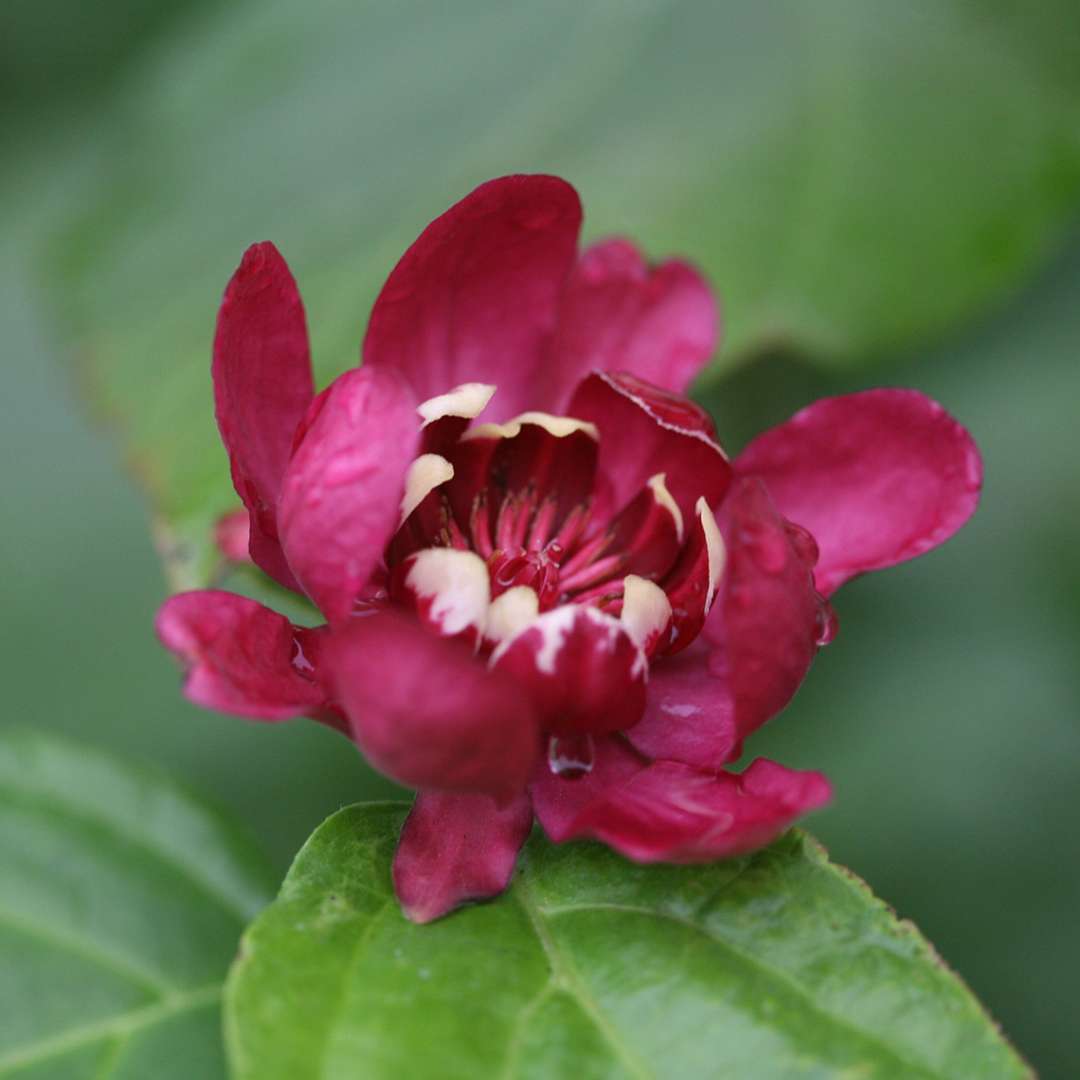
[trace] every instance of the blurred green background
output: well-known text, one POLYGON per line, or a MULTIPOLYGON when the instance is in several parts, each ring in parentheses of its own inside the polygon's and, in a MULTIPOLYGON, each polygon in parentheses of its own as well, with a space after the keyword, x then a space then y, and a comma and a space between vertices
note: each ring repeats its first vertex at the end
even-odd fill
POLYGON ((266 728, 197 711, 178 696, 176 670, 151 637, 151 617, 166 589, 146 503, 120 465, 115 433, 160 510, 155 528, 177 582, 206 571, 206 525, 231 499, 209 409, 208 349, 217 297, 247 242, 274 237, 298 270, 323 378, 351 364, 379 280, 423 224, 479 181, 506 171, 558 170, 583 190, 589 234, 625 230, 656 255, 679 251, 704 264, 724 298, 729 334, 714 377, 700 387, 730 450, 816 396, 883 384, 913 385, 936 397, 973 430, 987 459, 984 506, 962 535, 924 560, 851 584, 838 598, 841 629, 789 711, 756 738, 750 750, 831 775, 838 798, 810 824, 835 855, 927 933, 1044 1077, 1080 1076, 1075 1020, 1080 964, 1080 466, 1075 442, 1080 401, 1080 18, 1075 2, 910 4, 670 4, 352 5, 327 0, 254 4, 15 1, 0 16, 0 313, 5 343, 2 651, 10 722, 59 731, 159 764, 236 810, 258 833, 282 870, 312 827, 340 805, 389 791, 340 737, 306 722, 266 728))

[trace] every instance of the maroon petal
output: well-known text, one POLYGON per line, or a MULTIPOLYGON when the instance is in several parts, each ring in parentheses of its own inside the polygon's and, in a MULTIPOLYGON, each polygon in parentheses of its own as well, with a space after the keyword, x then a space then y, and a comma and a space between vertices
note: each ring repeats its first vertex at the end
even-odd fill
POLYGON ((250 552, 255 562, 284 586, 297 588, 279 546, 275 511, 282 478, 289 459, 294 433, 314 395, 305 316, 297 286, 282 256, 271 242, 252 245, 227 286, 217 322, 212 365, 217 423, 229 457, 234 485, 251 516, 250 552))
POLYGON ((585 774, 574 772, 571 779, 552 771, 547 762, 538 763, 528 789, 536 816, 549 838, 556 842, 561 842, 571 837, 577 820, 582 811, 612 787, 627 782, 648 765, 648 761, 639 755, 618 736, 597 738, 593 741, 592 766, 585 774))
POLYGON ((645 714, 640 722, 624 734, 635 748, 650 758, 668 759, 708 769, 717 769, 740 756, 742 736, 736 723, 734 705, 728 682, 716 677, 709 669, 709 646, 700 640, 676 656, 655 661, 651 666, 645 714))
POLYGON ((658 651, 668 655, 676 654, 693 642, 701 631, 715 598, 726 561, 726 548, 712 511, 703 498, 699 499, 696 509, 696 519, 691 527, 690 534, 675 566, 661 583, 672 609, 671 635, 658 651))
POLYGON ((727 564, 719 594, 704 627, 704 634, 717 648, 710 660, 712 672, 730 685, 739 735, 743 738, 781 710, 795 694, 828 630, 826 606, 815 590, 812 576, 814 549, 805 533, 788 525, 778 514, 762 482, 752 479, 739 479, 725 501, 719 519, 727 550, 727 564))
POLYGON ((227 512, 220 517, 215 524, 214 535, 216 545, 223 558, 231 562, 251 562, 250 549, 250 538, 251 530, 249 513, 245 508, 227 512))
POLYGON ((572 387, 594 370, 627 371, 657 386, 682 393, 715 350, 719 328, 717 306, 701 274, 683 262, 671 260, 650 269, 635 246, 624 239, 611 239, 591 246, 582 255, 569 278, 563 299, 550 365, 557 385, 572 387))
MULTIPOLYGON (((483 184, 432 223, 422 233, 394 269, 375 303, 364 344, 365 362, 402 371, 422 399, 441 395, 461 384, 476 381, 499 387, 487 414, 496 421, 530 408, 545 407, 529 395, 543 348, 554 329, 559 296, 574 259, 581 218, 580 202, 573 188, 558 178, 547 176, 509 176, 483 184)), ((563 388, 550 386, 553 397, 563 388)))
POLYGON ((970 434, 937 403, 914 390, 880 389, 817 401, 784 423, 762 434, 745 449, 736 462, 738 473, 763 478, 781 513, 811 531, 821 550, 815 575, 819 589, 827 596, 856 574, 890 566, 922 554, 945 541, 967 521, 977 505, 982 479, 982 460, 970 434))
POLYGON ((304 589, 331 622, 348 617, 358 593, 381 560, 384 547, 398 526, 406 473, 420 440, 416 401, 400 376, 389 370, 362 368, 344 373, 317 398, 304 423, 301 438, 284 477, 279 509, 279 527, 289 566, 304 589))
POLYGON ((533 818, 530 800, 523 794, 500 808, 490 796, 423 792, 418 795, 403 828, 393 863, 393 877, 396 894, 407 917, 415 923, 429 923, 468 901, 488 899, 504 891, 510 882, 519 850, 529 835, 533 818))
POLYGON ((169 598, 158 611, 155 625, 160 642, 180 659, 186 668, 184 692, 191 701, 206 708, 262 720, 280 720, 319 713, 326 706, 326 695, 318 683, 313 649, 304 649, 305 640, 316 632, 292 626, 287 618, 252 600, 223 591, 209 590, 182 593, 169 598))
POLYGON ((687 522, 691 520, 697 498, 702 497, 715 509, 730 484, 731 468, 721 447, 714 439, 714 427, 708 414, 693 402, 624 373, 603 372, 590 375, 577 387, 569 407, 570 416, 595 423, 600 435, 598 470, 599 513, 609 513, 627 504, 654 475, 663 473, 669 491, 687 522))
POLYGON ((512 675, 529 693, 536 704, 544 729, 559 735, 604 734, 630 727, 640 719, 644 708, 648 666, 643 652, 621 621, 592 607, 567 604, 541 615, 519 634, 496 649, 491 658, 495 670, 512 675))
MULTIPOLYGON (((593 836, 637 862, 694 863, 735 856, 768 844, 803 814, 827 803, 831 796, 830 784, 821 773, 795 771, 765 759, 757 759, 741 774, 709 772, 667 760, 654 762, 630 776, 607 785, 571 815, 556 818, 556 841, 593 836)), ((547 832, 548 822, 535 793, 537 815, 547 832)), ((556 781, 568 786, 578 781, 556 781)))
POLYGON ((483 793, 505 798, 518 794, 523 788, 537 754, 538 736, 534 711, 524 690, 505 674, 489 671, 462 643, 436 636, 407 616, 387 611, 354 620, 334 630, 324 648, 325 677, 334 697, 347 714, 355 741, 376 768, 402 783, 425 790, 483 793))

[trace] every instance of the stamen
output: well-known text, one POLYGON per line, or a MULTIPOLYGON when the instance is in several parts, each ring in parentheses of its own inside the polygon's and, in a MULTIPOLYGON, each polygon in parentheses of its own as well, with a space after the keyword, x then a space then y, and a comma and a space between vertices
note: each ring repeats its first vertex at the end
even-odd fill
POLYGON ((582 504, 575 507, 568 515, 552 543, 558 545, 563 552, 571 552, 579 540, 587 525, 591 507, 587 504, 582 504))
POLYGON ((557 502, 555 498, 549 495, 540 505, 533 519, 526 546, 530 551, 540 551, 546 547, 557 511, 557 502))
POLYGON ((585 567, 603 552, 611 542, 612 538, 610 532, 604 531, 596 535, 575 552, 561 569, 564 575, 573 574, 585 567))
POLYGON ((561 587, 564 593, 572 592, 605 580, 619 572, 624 562, 624 556, 620 554, 613 554, 600 559, 595 562, 583 567, 575 573, 563 573, 561 577, 561 587))
POLYGON ((486 493, 482 490, 474 501, 470 516, 469 524, 473 547, 482 558, 489 559, 495 550, 491 535, 490 516, 486 493))

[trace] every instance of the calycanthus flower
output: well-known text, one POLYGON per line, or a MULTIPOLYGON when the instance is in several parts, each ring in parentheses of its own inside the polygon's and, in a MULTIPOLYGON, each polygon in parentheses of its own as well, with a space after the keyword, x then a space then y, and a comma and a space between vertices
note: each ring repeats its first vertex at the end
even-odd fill
MULTIPOLYGON (((363 363, 315 395, 303 307, 286 262, 268 242, 250 248, 225 292, 214 345, 213 372, 217 418, 237 490, 248 512, 250 557, 273 579, 308 596, 326 617, 321 627, 300 627, 250 599, 212 589, 173 596, 157 615, 158 634, 187 667, 185 694, 199 705, 271 722, 305 714, 337 727, 384 773, 419 791, 393 862, 396 891, 408 916, 422 922, 506 888, 535 816, 552 841, 594 836, 636 861, 690 862, 728 857, 763 845, 831 796, 826 778, 761 759, 733 773, 744 739, 787 704, 836 622, 827 598, 851 576, 912 558, 947 539, 975 510, 981 463, 969 434, 932 401, 912 390, 877 390, 819 401, 727 459, 708 413, 682 395, 717 343, 718 317, 711 294, 696 270, 675 260, 650 268, 628 241, 606 240, 578 254, 580 202, 569 184, 547 176, 512 176, 484 184, 428 227, 396 266, 375 304, 363 346, 363 363)), ((236 549, 235 520, 221 542, 236 549)))

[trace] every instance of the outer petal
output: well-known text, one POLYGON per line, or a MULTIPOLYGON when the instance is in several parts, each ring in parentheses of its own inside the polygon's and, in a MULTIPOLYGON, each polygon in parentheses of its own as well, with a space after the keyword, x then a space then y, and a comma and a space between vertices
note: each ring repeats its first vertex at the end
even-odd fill
POLYGON ((592 607, 568 604, 546 612, 516 636, 498 647, 490 659, 495 670, 512 675, 527 690, 536 704, 544 729, 559 735, 604 734, 630 727, 638 721, 644 708, 648 666, 643 652, 621 621, 592 607))
POLYGON ((852 576, 913 558, 944 542, 966 522, 977 505, 982 479, 981 457, 969 433, 936 402, 914 390, 882 389, 820 400, 754 440, 735 462, 738 473, 763 478, 781 513, 811 531, 820 546, 820 559, 815 573, 818 588, 827 596, 852 576))
POLYGON ((486 899, 503 892, 511 880, 518 853, 530 833, 533 815, 529 798, 523 794, 500 808, 490 796, 424 792, 419 794, 405 823, 393 863, 394 888, 406 916, 416 923, 428 923, 470 900, 486 899))
POLYGON ((646 710, 641 722, 625 733, 632 745, 647 757, 667 759, 708 769, 717 769, 741 754, 741 736, 735 718, 735 709, 729 682, 716 677, 709 669, 709 647, 700 640, 676 656, 657 660, 651 667, 646 710))
POLYGON ((536 767, 529 790, 536 816, 548 837, 557 843, 571 838, 578 817, 590 804, 601 798, 608 789, 627 782, 648 765, 648 761, 637 753, 618 736, 594 739, 592 768, 585 774, 575 774, 569 779, 552 772, 546 761, 536 767))
POLYGON ((256 719, 277 720, 320 713, 326 705, 326 695, 318 683, 315 666, 302 645, 314 632, 292 626, 287 618, 250 599, 222 591, 181 592, 164 602, 156 617, 156 631, 163 645, 180 658, 187 670, 184 689, 187 698, 204 707, 256 719))
MULTIPOLYGON (((468 381, 495 384, 499 388, 485 415, 496 421, 528 409, 545 408, 545 403, 528 399, 534 372, 555 325, 559 295, 574 258, 582 211, 576 192, 566 182, 551 176, 510 176, 485 183, 430 224, 391 273, 374 306, 363 349, 367 364, 395 367, 406 375, 421 398, 432 398, 468 381)), ((549 386, 553 401, 561 388, 549 386)))
POLYGON ((626 371, 656 385, 681 394, 713 353, 718 338, 719 318, 716 304, 708 286, 695 269, 675 259, 650 268, 634 245, 624 239, 610 239, 586 249, 569 278, 561 308, 558 328, 549 365, 558 386, 572 387, 593 370, 626 371))
POLYGON ((599 431, 599 513, 609 513, 627 504, 652 477, 660 472, 685 521, 691 521, 697 499, 703 495, 711 508, 717 507, 731 480, 731 466, 715 438, 711 417, 696 404, 624 373, 607 372, 590 374, 577 388, 568 408, 572 416, 594 423, 599 431))
MULTIPOLYGON (((736 856, 768 844, 802 814, 826 804, 832 794, 829 783, 821 773, 793 771, 766 759, 757 759, 742 774, 712 773, 674 762, 658 761, 606 786, 571 815, 558 816, 552 840, 560 841, 589 836, 599 839, 635 861, 689 863, 736 856)), ((548 822, 537 798, 537 813, 547 832, 548 822)), ((577 781, 562 781, 566 786, 577 781)))
POLYGON ((353 620, 334 631, 326 644, 323 661, 327 685, 348 716, 355 742, 378 769, 404 784, 426 790, 483 793, 505 798, 521 792, 537 755, 539 737, 532 707, 525 692, 508 676, 487 670, 462 643, 435 636, 408 616, 389 611, 353 620))
POLYGON ((271 242, 251 246, 227 287, 217 321, 212 368, 218 426, 229 455, 234 485, 251 516, 250 555, 264 570, 286 587, 297 588, 278 545, 275 515, 276 502, 298 424, 314 395, 305 317, 297 286, 282 256, 271 242))
POLYGON ((230 562, 250 562, 250 536, 251 530, 250 515, 245 508, 224 513, 216 522, 214 532, 216 545, 222 556, 230 562))
POLYGON ((737 481, 721 510, 720 523, 727 545, 728 561, 721 588, 704 628, 704 636, 718 647, 710 659, 711 671, 729 685, 739 738, 743 738, 782 709, 794 695, 828 629, 827 609, 814 588, 812 574, 814 550, 804 533, 789 526, 778 514, 760 480, 744 479, 737 481))
POLYGON ((385 546, 398 525, 405 475, 418 447, 419 431, 415 399, 401 378, 392 371, 362 368, 346 372, 318 397, 305 421, 302 436, 284 477, 279 510, 280 531, 289 566, 306 592, 331 622, 348 617, 358 593, 380 561, 385 546))

